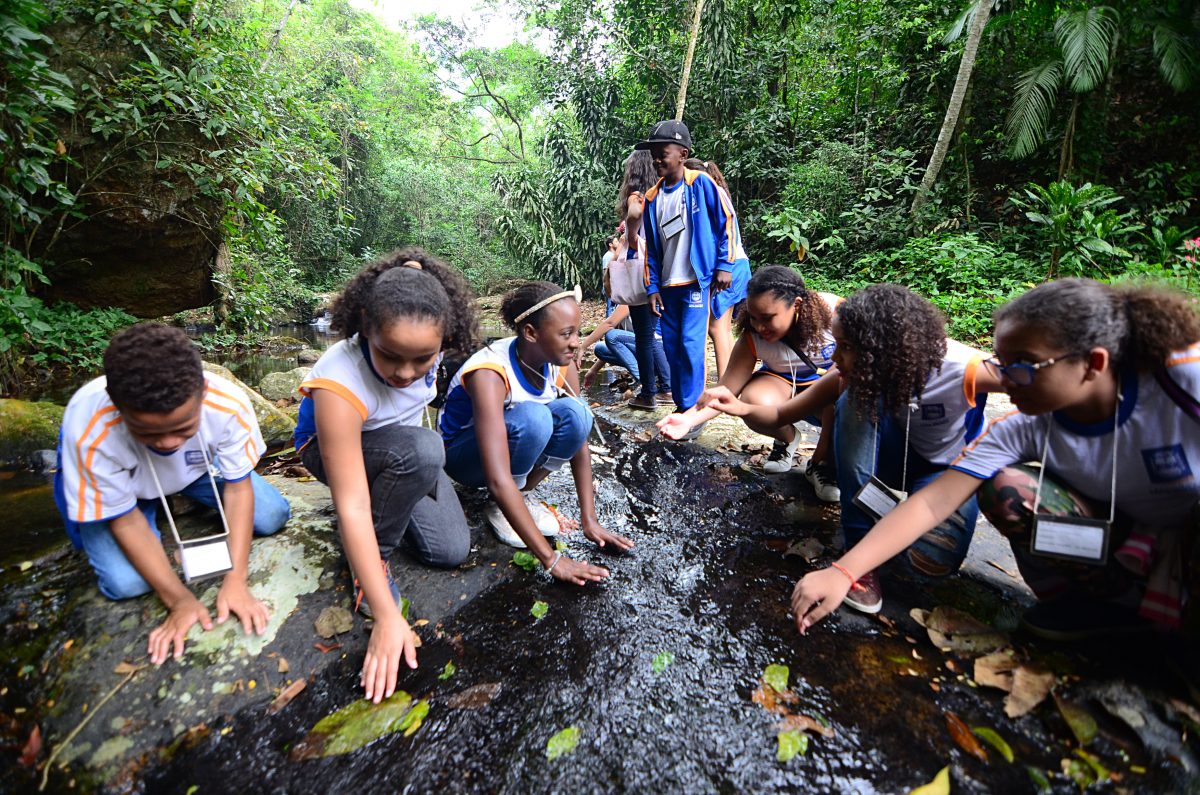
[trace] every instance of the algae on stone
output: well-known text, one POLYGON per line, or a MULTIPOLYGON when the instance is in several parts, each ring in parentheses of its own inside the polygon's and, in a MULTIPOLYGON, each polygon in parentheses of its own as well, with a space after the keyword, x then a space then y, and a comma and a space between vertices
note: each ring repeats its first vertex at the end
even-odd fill
POLYGON ((0 399, 0 468, 17 468, 26 466, 30 456, 38 450, 55 450, 64 408, 52 403, 27 401, 11 399, 0 399))
POLYGON ((403 730, 406 736, 415 732, 428 712, 428 704, 424 699, 413 704, 413 698, 406 691, 396 691, 392 696, 377 704, 361 699, 321 719, 305 737, 293 747, 289 758, 294 762, 309 759, 343 754, 358 750, 379 738, 403 730))

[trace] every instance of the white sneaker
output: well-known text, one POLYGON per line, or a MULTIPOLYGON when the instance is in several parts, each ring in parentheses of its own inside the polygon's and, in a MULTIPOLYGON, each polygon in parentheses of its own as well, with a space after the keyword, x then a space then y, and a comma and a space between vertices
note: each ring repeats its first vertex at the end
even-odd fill
POLYGON ((492 500, 485 509, 485 516, 495 535, 504 544, 517 548, 526 548, 525 542, 518 536, 498 504, 492 500))
POLYGON ((545 536, 550 537, 557 536, 561 531, 560 522, 553 512, 546 507, 543 503, 531 495, 525 495, 525 503, 540 532, 545 536))
POLYGON ((785 473, 791 470, 794 464, 794 456, 801 442, 801 435, 798 427, 794 427, 794 436, 792 441, 786 444, 778 440, 775 441, 767 461, 763 463, 763 468, 766 473, 775 474, 785 473))
POLYGON ((828 503, 840 503, 841 494, 836 482, 835 472, 828 464, 815 464, 810 460, 805 469, 805 477, 812 486, 819 500, 828 503))

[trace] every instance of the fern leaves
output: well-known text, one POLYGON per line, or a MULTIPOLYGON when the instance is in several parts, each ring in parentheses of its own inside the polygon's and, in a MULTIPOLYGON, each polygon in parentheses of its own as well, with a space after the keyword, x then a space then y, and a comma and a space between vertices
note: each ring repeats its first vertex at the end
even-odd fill
POLYGON ((1041 64, 1023 73, 1017 80, 1015 96, 1006 121, 1005 128, 1011 157, 1019 159, 1027 156, 1037 149, 1044 139, 1057 98, 1057 94, 1063 77, 1062 63, 1055 59, 1041 64))

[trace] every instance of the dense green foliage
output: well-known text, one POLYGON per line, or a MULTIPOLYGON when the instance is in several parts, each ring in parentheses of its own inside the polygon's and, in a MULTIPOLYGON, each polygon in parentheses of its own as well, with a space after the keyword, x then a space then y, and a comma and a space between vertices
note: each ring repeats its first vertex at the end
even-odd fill
MULTIPOLYGON (((301 318, 366 259, 400 244, 420 244, 461 268, 480 291, 492 292, 532 275, 599 289, 598 257, 617 220, 614 205, 625 156, 656 120, 673 116, 693 9, 685 0, 518 0, 502 12, 520 17, 529 35, 495 50, 476 44, 493 21, 482 15, 472 29, 430 16, 394 29, 344 0, 15 0, 0 10, 1 90, 6 111, 0 126, 4 314, 0 320, 0 387, 11 390, 23 372, 51 363, 92 367, 96 348, 127 315, 46 307, 39 295, 54 276, 60 232, 105 211, 124 174, 151 174, 154 190, 190 197, 173 213, 220 238, 228 265, 215 269, 217 341, 260 333, 286 310, 301 318)), ((1160 279, 1192 291, 1200 177, 1200 5, 1194 0, 1109 3, 976 0, 958 7, 906 0, 707 0, 684 112, 700 157, 717 161, 728 179, 752 263, 792 262, 816 285, 844 294, 869 281, 898 280, 929 296, 947 312, 961 337, 986 340, 992 306, 1025 286, 1058 275, 1160 279), (951 97, 970 20, 980 2, 992 3, 953 139, 933 190, 915 215, 909 210, 951 97)))

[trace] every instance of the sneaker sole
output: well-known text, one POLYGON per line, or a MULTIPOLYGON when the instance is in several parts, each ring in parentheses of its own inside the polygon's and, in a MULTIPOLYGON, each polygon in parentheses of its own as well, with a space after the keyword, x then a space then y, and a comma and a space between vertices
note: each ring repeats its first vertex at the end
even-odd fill
POLYGON ((842 604, 856 611, 865 614, 872 615, 881 612, 883 602, 881 600, 873 605, 864 605, 860 603, 853 602, 850 598, 845 598, 842 604))

